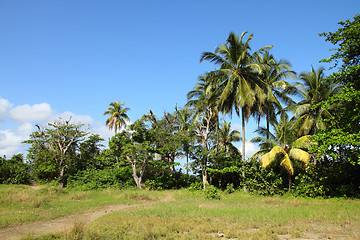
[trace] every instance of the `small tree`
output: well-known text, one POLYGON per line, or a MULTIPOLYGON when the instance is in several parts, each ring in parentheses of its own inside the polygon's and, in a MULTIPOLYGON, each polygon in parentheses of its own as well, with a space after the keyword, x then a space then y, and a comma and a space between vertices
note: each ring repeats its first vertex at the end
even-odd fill
POLYGON ((82 124, 70 124, 71 117, 68 121, 63 121, 60 117, 60 120, 53 123, 48 123, 49 128, 43 129, 37 124, 38 131, 34 132, 30 135, 30 140, 24 142, 29 143, 33 145, 32 148, 35 149, 35 154, 41 154, 41 149, 45 149, 52 153, 53 159, 59 168, 59 172, 58 181, 60 187, 64 187, 65 181, 65 173, 69 166, 69 160, 68 153, 75 149, 77 143, 84 140, 84 138, 88 133, 79 129, 84 125, 82 124))
POLYGON ((272 165, 273 163, 277 163, 284 167, 288 173, 289 189, 290 190, 292 182, 292 177, 294 174, 294 162, 299 161, 307 164, 311 159, 311 155, 307 151, 313 142, 309 140, 309 135, 303 136, 299 138, 296 134, 297 132, 293 121, 289 121, 287 116, 284 112, 280 117, 280 121, 272 123, 275 133, 273 134, 269 132, 264 128, 259 128, 257 131, 260 135, 269 136, 269 139, 262 137, 256 137, 251 140, 251 142, 260 143, 261 150, 257 151, 250 159, 251 160, 260 156, 260 164, 265 168, 272 165))
POLYGON ((130 126, 131 133, 123 131, 115 136, 112 141, 110 146, 116 156, 118 156, 119 161, 123 162, 124 161, 132 167, 132 175, 137 187, 140 189, 143 189, 141 185, 145 172, 147 166, 150 161, 154 159, 154 154, 156 150, 151 133, 147 127, 145 123, 146 116, 131 125, 130 126))

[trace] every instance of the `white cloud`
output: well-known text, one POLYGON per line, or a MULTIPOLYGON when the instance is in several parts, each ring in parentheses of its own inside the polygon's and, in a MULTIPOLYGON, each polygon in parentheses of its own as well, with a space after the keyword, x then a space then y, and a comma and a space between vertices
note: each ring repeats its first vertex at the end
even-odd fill
POLYGON ((40 103, 42 104, 35 104, 31 106, 27 104, 18 106, 15 107, 10 110, 10 117, 17 122, 22 122, 41 121, 45 121, 49 119, 54 113, 49 104, 45 103, 40 103))
MULTIPOLYGON (((245 155, 246 159, 251 157, 253 154, 259 150, 259 147, 255 144, 251 142, 246 142, 245 145, 245 155)), ((240 145, 239 149, 242 154, 242 146, 240 145)))
POLYGON ((6 99, 0 98, 0 121, 6 120, 5 119, 7 116, 9 109, 14 105, 11 103, 6 99))
POLYGON ((50 121, 50 123, 60 120, 58 119, 67 120, 71 119, 71 123, 76 124, 84 124, 84 130, 89 131, 94 134, 98 134, 106 141, 115 134, 105 126, 105 123, 96 122, 90 115, 78 115, 68 111, 58 114, 51 107, 48 103, 43 103, 31 105, 27 104, 15 106, 6 99, 0 98, 0 121, 5 121, 7 118, 13 121, 8 122, 4 130, 0 129, 0 156, 6 155, 8 158, 15 154, 22 153, 26 154, 28 146, 22 142, 28 139, 31 133, 36 130, 35 124, 38 124, 44 128, 47 128, 50 121))
POLYGON ((22 153, 26 144, 22 144, 23 141, 27 140, 34 129, 31 123, 25 123, 14 129, 0 130, 0 156, 7 155, 5 156, 9 157, 15 154, 22 153))
POLYGON ((91 132, 91 133, 101 135, 99 136, 105 140, 103 141, 108 141, 113 135, 114 137, 114 132, 108 128, 105 124, 97 124, 97 125, 92 127, 91 132))

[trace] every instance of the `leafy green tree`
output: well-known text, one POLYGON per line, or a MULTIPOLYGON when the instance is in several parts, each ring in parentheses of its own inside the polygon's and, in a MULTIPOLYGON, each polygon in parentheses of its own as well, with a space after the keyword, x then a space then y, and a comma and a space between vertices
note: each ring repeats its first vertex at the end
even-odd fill
MULTIPOLYGON (((52 157, 50 159, 55 161, 57 167, 59 172, 58 178, 59 186, 64 187, 66 180, 66 172, 69 168, 71 160, 70 153, 75 154, 75 150, 79 142, 83 141, 88 133, 80 129, 84 124, 74 124, 70 123, 71 118, 66 121, 60 120, 53 123, 48 123, 49 127, 43 130, 37 124, 38 132, 33 132, 30 136, 30 140, 24 142, 32 145, 32 150, 29 150, 34 154, 32 157, 38 158, 40 154, 40 158, 45 156, 40 151, 45 148, 47 153, 51 153, 52 157)), ((43 161, 48 163, 49 159, 41 159, 43 161)), ((51 162, 49 165, 54 166, 51 162)))
POLYGON ((138 188, 142 190, 142 182, 147 166, 150 162, 154 160, 155 153, 157 153, 156 148, 153 142, 153 137, 151 132, 145 122, 146 116, 141 119, 134 122, 130 127, 131 133, 124 133, 122 136, 123 145, 122 149, 123 155, 131 167, 133 172, 132 176, 138 188))
POLYGON ((176 123, 178 138, 182 146, 183 155, 187 156, 186 157, 186 173, 188 176, 189 166, 189 162, 190 148, 194 141, 195 135, 194 126, 192 123, 192 119, 193 115, 191 111, 187 106, 183 109, 179 109, 175 106, 176 113, 177 111, 176 123))
POLYGON ((294 162, 299 161, 304 163, 308 163, 311 159, 311 154, 307 151, 310 147, 312 143, 311 142, 308 135, 307 136, 297 137, 297 129, 296 129, 293 121, 289 121, 287 115, 283 113, 279 122, 272 123, 274 130, 274 134, 270 133, 264 128, 260 128, 257 131, 260 135, 265 136, 269 135, 269 138, 260 137, 256 137, 251 140, 251 142, 259 143, 261 148, 258 152, 254 153, 251 159, 258 157, 260 157, 260 161, 261 165, 265 168, 273 164, 279 164, 287 170, 288 175, 289 187, 290 190, 292 182, 292 177, 294 174, 294 162))
POLYGON ((218 125, 218 111, 215 92, 216 88, 209 84, 206 76, 200 77, 198 82, 195 86, 194 89, 187 94, 188 98, 187 106, 190 106, 194 108, 194 113, 193 122, 195 135, 198 137, 201 148, 198 146, 194 146, 194 150, 195 149, 202 152, 199 154, 191 154, 196 160, 194 164, 201 166, 201 171, 204 189, 208 183, 208 175, 207 170, 210 151, 212 147, 211 136, 214 132, 218 125))
POLYGON ((165 112, 163 118, 158 120, 150 109, 150 115, 147 117, 150 121, 152 126, 151 128, 152 134, 157 151, 159 152, 158 157, 161 161, 161 162, 165 164, 165 167, 169 169, 172 175, 175 171, 175 159, 180 156, 181 152, 181 141, 180 136, 177 132, 176 120, 177 116, 177 112, 172 114, 165 112))
POLYGON ((100 143, 105 140, 101 138, 100 135, 96 134, 91 134, 87 139, 81 142, 80 142, 79 146, 80 156, 76 159, 78 159, 78 161, 74 163, 72 168, 74 168, 76 172, 79 171, 83 170, 87 168, 94 168, 96 165, 97 157, 99 157, 101 152, 101 147, 105 146, 100 143))
POLYGON ((340 27, 336 32, 323 33, 319 35, 327 38, 325 40, 337 46, 332 50, 336 51, 330 58, 322 60, 324 62, 333 62, 335 67, 339 67, 339 71, 329 76, 328 81, 338 83, 342 88, 342 90, 333 95, 331 98, 321 102, 320 105, 327 109, 337 106, 337 113, 324 121, 334 123, 329 125, 323 130, 314 135, 313 139, 318 142, 318 146, 312 150, 319 158, 336 161, 345 161, 354 164, 360 164, 360 85, 360 15, 356 14, 354 18, 339 22, 340 27))
POLYGON ((128 108, 123 108, 124 103, 123 103, 115 101, 110 103, 110 105, 104 113, 104 115, 110 115, 110 116, 106 121, 106 126, 109 126, 109 129, 114 129, 116 135, 118 129, 121 129, 122 126, 126 126, 126 121, 130 121, 129 116, 128 118, 127 111, 131 110, 128 108))
POLYGON ((218 103, 222 112, 227 113, 232 113, 233 107, 239 116, 241 109, 242 129, 242 153, 243 151, 242 160, 245 161, 245 122, 250 115, 250 110, 256 101, 264 102, 266 97, 265 86, 264 82, 260 79, 259 74, 263 68, 256 61, 260 54, 272 48, 272 46, 266 46, 252 53, 250 51, 250 42, 253 37, 252 33, 244 42, 243 39, 247 32, 243 32, 240 37, 234 33, 231 32, 225 44, 222 44, 216 48, 215 52, 204 52, 201 58, 201 62, 206 60, 220 67, 219 69, 207 73, 208 80, 214 87, 220 90, 218 103))

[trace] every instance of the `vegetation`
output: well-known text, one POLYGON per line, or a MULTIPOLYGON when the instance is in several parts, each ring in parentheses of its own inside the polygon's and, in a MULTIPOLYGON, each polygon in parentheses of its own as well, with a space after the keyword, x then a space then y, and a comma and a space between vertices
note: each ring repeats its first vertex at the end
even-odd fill
POLYGON ((100 191, 75 191, 68 188, 46 187, 38 190, 34 190, 27 186, 7 186, 1 185, 0 190, 4 197, 0 206, 1 220, 1 226, 18 226, 35 223, 39 229, 43 222, 58 216, 75 215, 78 219, 82 216, 102 210, 103 216, 95 219, 91 222, 69 221, 66 230, 41 236, 34 236, 29 232, 25 239, 175 239, 216 239, 220 238, 239 239, 294 239, 298 238, 307 239, 359 239, 359 200, 338 201, 340 199, 314 199, 288 196, 284 197, 266 197, 247 194, 237 191, 230 194, 217 191, 214 196, 213 188, 207 189, 208 193, 183 190, 169 191, 141 191, 136 189, 121 191, 108 189, 100 191), (118 210, 105 214, 103 205, 119 206, 118 210))
POLYGON ((230 33, 225 42, 217 47, 214 52, 203 52, 201 62, 213 63, 215 68, 199 78, 193 89, 187 93, 188 101, 184 107, 175 107, 173 112, 166 112, 160 117, 150 111, 131 123, 127 114, 130 109, 121 102, 113 101, 103 114, 110 116, 104 124, 115 131, 106 148, 99 135, 90 135, 81 123, 75 124, 68 120, 59 120, 42 127, 30 135, 26 143, 31 145, 25 161, 21 155, 15 155, 10 159, 0 158, 0 183, 25 183, 31 179, 41 183, 51 183, 56 180, 61 187, 69 187, 83 190, 112 188, 167 189, 194 188, 200 186, 216 197, 216 188, 228 191, 242 188, 247 191, 263 195, 284 194, 288 191, 295 195, 330 197, 338 196, 358 197, 360 193, 360 125, 359 52, 360 16, 356 15, 353 19, 340 22, 341 27, 336 32, 319 34, 337 47, 334 54, 322 62, 333 62, 339 71, 327 76, 323 67, 298 74, 292 71, 290 62, 283 59, 277 60, 271 53, 271 44, 252 52, 251 47, 253 35, 230 33), (251 117, 259 123, 258 134, 252 141, 259 144, 260 150, 246 162, 245 155, 245 124, 251 117), (230 122, 224 120, 232 117, 233 110, 241 119, 242 126, 241 133, 233 128, 230 122), (177 160, 186 158, 185 173, 177 160), (241 152, 233 143, 242 141, 241 152), (263 118, 266 126, 260 126, 263 118))

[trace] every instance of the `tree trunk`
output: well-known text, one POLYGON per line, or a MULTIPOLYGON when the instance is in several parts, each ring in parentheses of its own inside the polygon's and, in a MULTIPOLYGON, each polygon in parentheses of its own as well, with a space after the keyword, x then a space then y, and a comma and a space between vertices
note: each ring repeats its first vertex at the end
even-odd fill
POLYGON ((65 184, 65 178, 64 180, 65 171, 66 167, 67 169, 67 165, 66 165, 62 167, 60 173, 59 179, 58 180, 60 189, 61 188, 63 188, 65 184))
POLYGON ((189 154, 187 150, 186 157, 186 174, 189 175, 189 172, 188 174, 189 170, 189 154))
POLYGON ((292 177, 289 173, 288 178, 289 187, 288 185, 289 188, 288 191, 290 192, 292 184, 292 177))
POLYGON ((136 165, 137 164, 133 163, 130 165, 132 166, 133 174, 134 175, 132 175, 136 184, 138 189, 142 189, 141 184, 142 177, 141 174, 139 178, 137 175, 136 165))
POLYGON ((207 174, 206 167, 203 167, 202 174, 203 185, 203 189, 205 189, 207 184, 208 184, 208 180, 207 179, 208 175, 207 174))
POLYGON ((175 156, 170 154, 169 157, 169 163, 171 166, 170 167, 170 171, 171 175, 173 175, 175 171, 174 165, 175 161, 175 156))
MULTIPOLYGON (((244 164, 245 160, 245 145, 246 141, 245 136, 245 112, 243 107, 242 110, 242 160, 244 164)), ((243 191, 246 192, 247 192, 247 189, 245 185, 244 184, 243 191)), ((243 169, 242 174, 245 180, 246 175, 245 177, 245 172, 243 169)))
POLYGON ((245 136, 245 112, 243 107, 242 109, 242 161, 245 162, 245 145, 246 141, 245 136))
POLYGON ((269 131, 270 125, 269 127, 270 124, 269 123, 270 119, 269 121, 269 114, 267 110, 266 115, 266 119, 267 129, 266 138, 269 139, 269 131))

